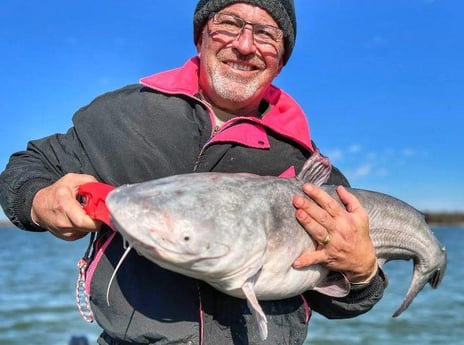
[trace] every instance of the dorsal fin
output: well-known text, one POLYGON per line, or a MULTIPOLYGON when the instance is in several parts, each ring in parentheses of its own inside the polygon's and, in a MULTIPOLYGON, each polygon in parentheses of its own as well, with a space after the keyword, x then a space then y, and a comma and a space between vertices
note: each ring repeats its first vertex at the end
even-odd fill
POLYGON ((320 154, 320 152, 317 148, 311 156, 305 163, 297 177, 300 180, 304 182, 309 182, 317 186, 320 186, 326 182, 327 182, 330 176, 332 168, 329 158, 326 157, 320 154))

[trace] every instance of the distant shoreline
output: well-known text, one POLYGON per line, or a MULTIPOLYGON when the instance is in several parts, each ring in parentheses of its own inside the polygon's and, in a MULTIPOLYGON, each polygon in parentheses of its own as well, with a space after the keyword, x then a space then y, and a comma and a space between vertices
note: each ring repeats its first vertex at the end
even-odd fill
MULTIPOLYGON (((428 224, 432 226, 443 225, 453 225, 460 226, 464 227, 464 212, 424 212, 425 218, 428 224)), ((12 223, 7 220, 0 220, 0 228, 11 227, 15 227, 12 223)))
POLYGON ((425 218, 427 223, 431 225, 453 225, 464 226, 464 213, 460 212, 424 212, 425 218))

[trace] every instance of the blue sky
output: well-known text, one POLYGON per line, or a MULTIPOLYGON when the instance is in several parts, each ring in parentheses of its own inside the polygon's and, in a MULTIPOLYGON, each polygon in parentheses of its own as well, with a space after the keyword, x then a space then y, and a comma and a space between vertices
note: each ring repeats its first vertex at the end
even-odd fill
MULTIPOLYGON (((301 105, 307 114, 313 137, 322 151, 347 175, 353 186, 384 192, 404 200, 421 210, 464 210, 464 166, 462 136, 464 129, 464 25, 462 19, 464 0, 295 0, 298 22, 297 42, 293 55, 275 83, 290 93, 301 105)), ((192 13, 197 1, 114 0, 82 1, 34 0, 3 0, 0 13, 0 170, 5 166, 11 153, 24 149, 28 140, 67 130, 73 113, 101 93, 138 81, 140 77, 178 66, 195 53, 192 37, 192 13)))

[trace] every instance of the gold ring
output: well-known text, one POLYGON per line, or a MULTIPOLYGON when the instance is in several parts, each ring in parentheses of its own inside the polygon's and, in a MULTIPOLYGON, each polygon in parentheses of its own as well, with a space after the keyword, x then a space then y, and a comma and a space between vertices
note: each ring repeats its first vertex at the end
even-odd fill
POLYGON ((326 245, 330 242, 331 238, 330 234, 328 232, 324 239, 320 242, 322 245, 326 245))

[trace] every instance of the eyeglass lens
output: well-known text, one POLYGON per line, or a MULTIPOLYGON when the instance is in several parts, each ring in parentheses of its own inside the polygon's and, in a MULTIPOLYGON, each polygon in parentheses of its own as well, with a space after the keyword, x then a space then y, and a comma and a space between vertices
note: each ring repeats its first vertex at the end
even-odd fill
POLYGON ((262 43, 273 44, 279 41, 282 37, 283 33, 279 28, 270 25, 255 23, 251 23, 246 21, 238 16, 226 13, 215 13, 213 17, 213 22, 218 30, 227 32, 236 37, 242 34, 244 28, 247 24, 252 26, 254 38, 257 43, 262 43))

